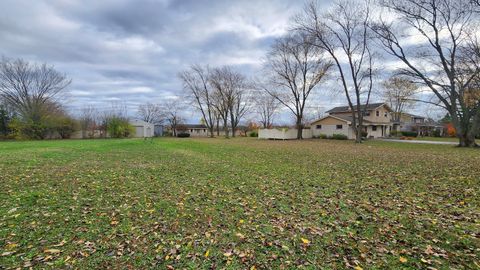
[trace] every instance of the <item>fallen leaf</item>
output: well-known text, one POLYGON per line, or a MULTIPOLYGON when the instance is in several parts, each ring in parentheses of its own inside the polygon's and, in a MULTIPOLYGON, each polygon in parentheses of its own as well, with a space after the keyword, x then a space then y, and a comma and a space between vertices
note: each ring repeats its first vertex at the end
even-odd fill
POLYGON ((18 246, 18 244, 14 243, 10 243, 6 245, 6 249, 9 250, 11 250, 18 246))
POLYGON ((57 249, 48 249, 44 250, 45 253, 54 254, 62 253, 61 252, 61 250, 57 249))
POLYGON ((399 260, 401 263, 406 263, 408 261, 407 258, 403 257, 400 257, 399 260))

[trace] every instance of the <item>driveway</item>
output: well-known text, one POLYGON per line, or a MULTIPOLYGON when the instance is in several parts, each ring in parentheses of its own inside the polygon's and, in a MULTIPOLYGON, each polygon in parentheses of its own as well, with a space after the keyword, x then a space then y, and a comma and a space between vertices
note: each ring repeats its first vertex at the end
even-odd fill
POLYGON ((415 140, 409 140, 391 139, 378 139, 382 141, 398 142, 405 143, 424 144, 429 144, 448 145, 458 145, 458 143, 456 142, 438 141, 433 141, 415 140))

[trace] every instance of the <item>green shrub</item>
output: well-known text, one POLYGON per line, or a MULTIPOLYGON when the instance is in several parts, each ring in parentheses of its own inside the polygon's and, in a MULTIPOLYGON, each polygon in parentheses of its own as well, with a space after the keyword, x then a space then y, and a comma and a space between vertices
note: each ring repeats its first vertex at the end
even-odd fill
POLYGON ((58 133, 59 136, 63 139, 67 139, 71 137, 71 136, 74 131, 78 130, 78 123, 72 118, 66 115, 62 116, 60 116, 54 117, 48 120, 47 123, 51 135, 52 134, 58 133))
POLYGON ((258 137, 258 132, 257 131, 253 131, 249 133, 249 137, 258 137))
POLYGON ((367 138, 368 134, 369 133, 365 131, 361 131, 361 137, 363 138, 367 138))
POLYGON ((401 136, 401 132, 399 131, 394 130, 390 132, 390 136, 395 137, 400 137, 401 136))
POLYGON ((331 138, 335 140, 346 140, 349 138, 346 135, 342 134, 333 134, 331 138))
POLYGON ((325 134, 320 134, 319 137, 321 139, 328 139, 328 136, 325 134))
POLYGON ((403 131, 401 133, 402 136, 409 137, 417 137, 418 135, 418 133, 417 132, 403 131))
POLYGON ((436 129, 432 132, 432 136, 435 137, 441 137, 441 131, 437 129, 436 129))
POLYGON ((45 123, 41 122, 35 122, 31 120, 24 121, 18 118, 15 118, 8 124, 14 138, 17 139, 34 139, 41 140, 46 138, 49 128, 45 123))
POLYGON ((127 119, 120 117, 114 116, 112 116, 106 119, 106 129, 111 138, 123 138, 130 137, 135 131, 134 127, 130 125, 127 119))
POLYGON ((178 132, 177 137, 181 138, 185 138, 190 137, 190 134, 186 132, 181 132, 183 133, 179 133, 178 132))

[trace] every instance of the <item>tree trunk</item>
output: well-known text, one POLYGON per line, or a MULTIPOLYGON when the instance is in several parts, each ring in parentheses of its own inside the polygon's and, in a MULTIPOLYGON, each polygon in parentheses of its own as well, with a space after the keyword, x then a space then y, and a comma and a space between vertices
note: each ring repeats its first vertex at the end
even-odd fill
POLYGON ((212 125, 209 129, 210 134, 210 138, 214 138, 214 125, 212 125))
POLYGON ((357 129, 356 134, 356 138, 355 142, 358 143, 362 143, 362 127, 360 124, 359 127, 357 129))
POLYGON ((235 137, 235 117, 233 113, 233 109, 231 109, 230 112, 230 120, 232 131, 232 138, 235 137))
POLYGON ((477 145, 475 142, 475 136, 474 132, 471 132, 473 127, 469 125, 471 125, 470 121, 461 121, 464 119, 459 119, 455 117, 452 117, 452 121, 457 133, 457 137, 459 138, 459 147, 476 147, 477 145))
POLYGON ((225 138, 229 138, 229 134, 228 121, 226 117, 224 120, 224 126, 225 138))
POLYGON ((457 135, 459 139, 459 147, 474 147, 478 146, 475 142, 475 137, 471 134, 467 133, 463 133, 457 135))
POLYGON ((301 117, 297 117, 296 125, 297 131, 297 139, 299 140, 303 139, 303 130, 302 119, 301 117))

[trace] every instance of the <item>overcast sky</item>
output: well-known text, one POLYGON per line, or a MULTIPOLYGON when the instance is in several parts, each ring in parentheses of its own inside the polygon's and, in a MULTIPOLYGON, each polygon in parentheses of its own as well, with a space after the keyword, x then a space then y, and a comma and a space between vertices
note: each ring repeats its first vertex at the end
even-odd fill
MULTIPOLYGON (((1 0, 0 5, 0 55, 9 58, 21 57, 27 60, 53 64, 58 70, 67 74, 73 81, 69 97, 65 102, 73 112, 86 105, 104 107, 113 102, 125 102, 133 115, 138 104, 148 102, 156 103, 180 94, 182 89, 177 73, 194 63, 207 64, 212 66, 231 65, 248 75, 255 75, 259 71, 263 57, 274 40, 286 33, 291 16, 300 12, 305 2, 297 0, 245 0, 233 1, 217 0, 93 0, 1 0)), ((326 94, 317 96, 313 106, 324 110, 333 105, 344 103, 341 95, 326 94)), ((194 122, 197 115, 190 113, 185 116, 194 122)))

